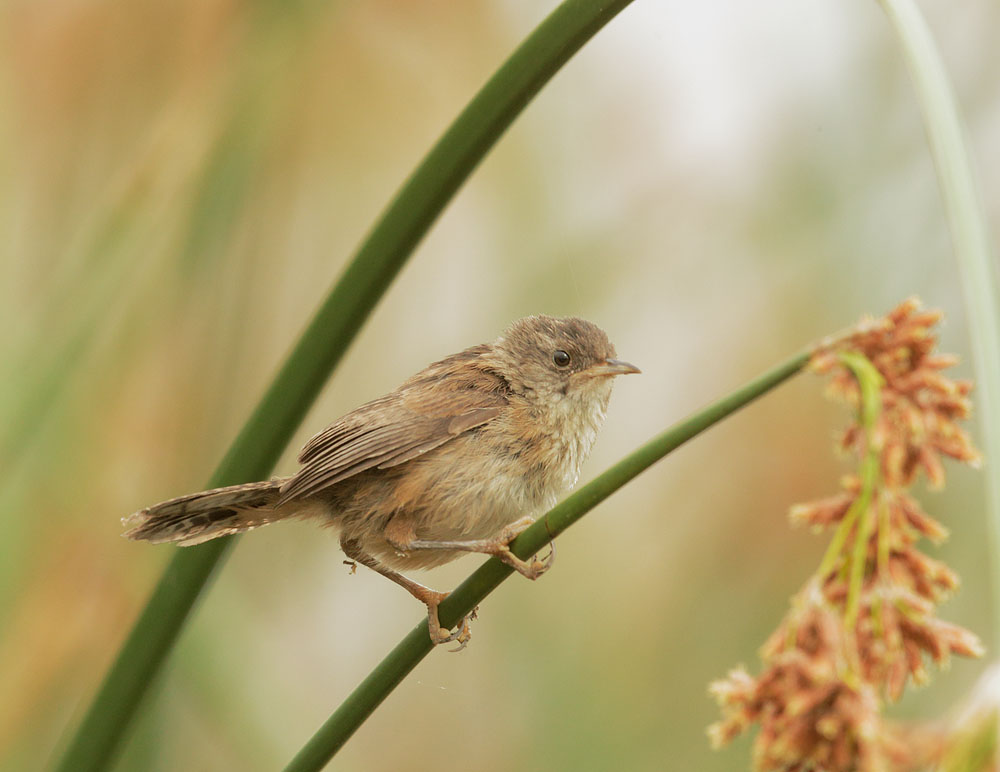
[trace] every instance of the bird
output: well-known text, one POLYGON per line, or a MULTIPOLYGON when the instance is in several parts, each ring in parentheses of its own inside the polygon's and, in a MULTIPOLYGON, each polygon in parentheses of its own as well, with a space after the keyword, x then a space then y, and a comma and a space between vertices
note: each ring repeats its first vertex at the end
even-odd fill
POLYGON ((313 520, 338 530, 341 547, 354 571, 357 562, 396 582, 427 607, 428 634, 434 644, 457 641, 462 649, 470 638, 468 615, 451 630, 441 626, 437 607, 449 593, 435 591, 401 573, 438 566, 470 552, 495 556, 526 577, 536 579, 551 566, 553 558, 524 560, 512 554, 508 544, 573 486, 605 420, 615 376, 641 372, 636 366, 616 358, 615 348, 602 328, 582 318, 535 315, 514 321, 493 343, 476 345, 428 365, 392 391, 349 412, 310 439, 297 456, 301 466, 294 475, 183 495, 142 509, 122 519, 128 539, 190 546, 292 517, 313 520))

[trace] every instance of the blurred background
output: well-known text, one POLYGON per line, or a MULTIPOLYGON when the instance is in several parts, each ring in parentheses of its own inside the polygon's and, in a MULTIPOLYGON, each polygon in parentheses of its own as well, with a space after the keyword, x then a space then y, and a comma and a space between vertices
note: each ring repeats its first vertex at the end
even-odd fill
MULTIPOLYGON (((44 767, 74 726, 174 548, 120 539, 119 517, 162 499, 201 488, 317 305, 397 186, 485 79, 556 3, 521 0, 316 2, 13 0, 0 7, 0 227, 3 237, 0 313, 0 769, 44 767)), ((810 341, 915 294, 948 312, 942 347, 966 357, 957 374, 971 376, 963 305, 941 203, 908 75, 885 20, 873 2, 690 3, 644 0, 618 17, 543 91, 460 192, 371 317, 276 470, 289 474, 299 445, 336 416, 388 390, 431 360, 493 337, 513 319, 534 312, 581 315, 600 324, 644 375, 620 381, 585 481, 674 421, 738 386, 810 341)), ((557 568, 538 583, 511 580, 482 606, 471 646, 460 655, 434 652, 343 749, 337 769, 747 769, 749 741, 713 753, 703 730, 718 715, 705 686, 740 661, 757 671, 756 651, 818 561, 825 539, 787 527, 789 505, 834 493, 847 464, 830 451, 846 411, 822 399, 822 381, 803 375, 686 446, 611 498, 560 539, 557 568)), ((268 770, 279 769, 423 612, 404 591, 367 571, 348 576, 333 533, 289 522, 243 538, 197 609, 125 748, 118 770, 268 770)), ((958 92, 994 234, 1000 215, 1000 64, 995 43, 1000 7, 991 0, 923 4, 958 92)), ((953 529, 950 543, 928 551, 960 572, 965 585, 940 615, 983 634, 991 651, 983 474, 953 466, 945 493, 921 493, 927 510, 953 529)), ((900 717, 945 716, 966 697, 986 663, 958 661, 889 711, 900 717)), ((478 564, 472 556, 423 576, 437 589, 450 589, 478 564)))

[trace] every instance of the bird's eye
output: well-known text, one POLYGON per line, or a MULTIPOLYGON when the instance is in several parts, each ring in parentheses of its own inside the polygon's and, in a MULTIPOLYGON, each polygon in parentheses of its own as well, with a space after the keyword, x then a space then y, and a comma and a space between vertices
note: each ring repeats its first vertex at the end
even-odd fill
POLYGON ((553 361, 557 367, 564 367, 568 366, 571 360, 570 356, 565 350, 556 350, 553 355, 553 361))

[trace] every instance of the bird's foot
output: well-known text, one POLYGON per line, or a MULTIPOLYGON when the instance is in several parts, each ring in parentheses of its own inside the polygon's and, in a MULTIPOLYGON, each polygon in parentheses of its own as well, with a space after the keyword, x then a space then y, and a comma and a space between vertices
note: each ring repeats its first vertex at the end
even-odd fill
POLYGON ((536 521, 529 517, 524 517, 505 527, 497 537, 489 543, 489 549, 483 550, 495 556, 513 568, 522 575, 532 580, 536 579, 549 570, 554 563, 555 549, 554 541, 549 543, 549 554, 540 560, 536 554, 529 560, 522 559, 513 554, 508 545, 536 521))
POLYGON ((461 619, 454 630, 445 629, 440 623, 438 613, 438 606, 450 593, 428 590, 420 599, 426 604, 428 612, 428 630, 431 641, 436 645, 457 641, 459 646, 448 651, 455 652, 463 650, 471 639, 470 622, 475 619, 478 607, 461 619))

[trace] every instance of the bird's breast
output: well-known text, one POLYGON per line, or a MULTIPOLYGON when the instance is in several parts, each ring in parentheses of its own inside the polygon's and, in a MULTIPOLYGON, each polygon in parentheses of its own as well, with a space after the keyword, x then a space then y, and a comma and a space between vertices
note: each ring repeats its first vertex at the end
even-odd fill
POLYGON ((504 436, 514 438, 506 452, 520 467, 519 472, 532 490, 532 494, 541 509, 551 508, 558 498, 576 484, 583 464, 591 451, 606 413, 607 399, 579 400, 567 397, 547 405, 544 410, 528 408, 511 412, 511 420, 517 428, 504 436))

